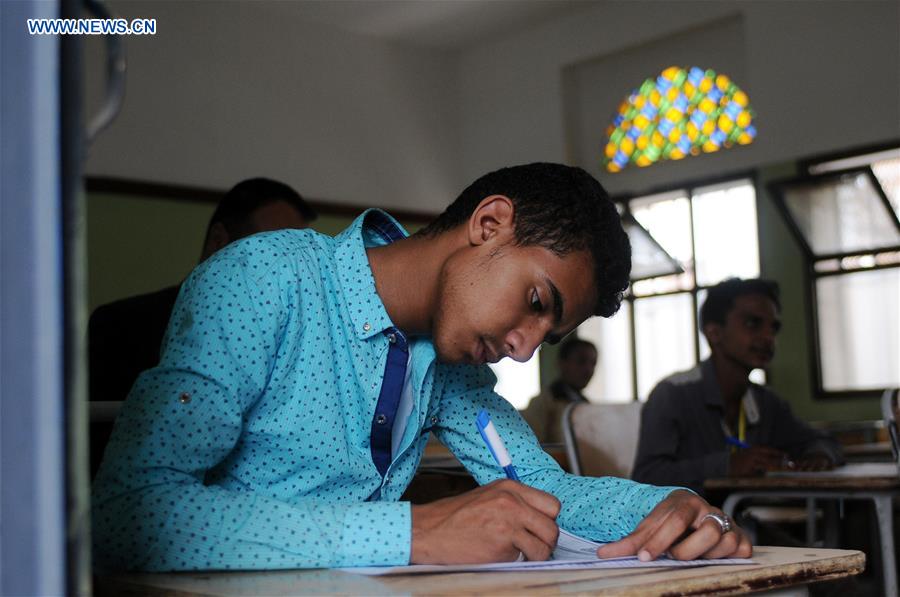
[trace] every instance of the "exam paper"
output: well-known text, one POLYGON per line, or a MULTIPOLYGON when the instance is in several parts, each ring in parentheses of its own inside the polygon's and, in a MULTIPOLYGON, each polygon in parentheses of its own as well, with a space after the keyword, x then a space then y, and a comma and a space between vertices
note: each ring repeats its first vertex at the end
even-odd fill
POLYGON ((727 559, 682 561, 663 557, 653 561, 642 562, 635 556, 605 559, 596 558, 596 549, 604 544, 589 541, 560 529, 560 534, 556 548, 548 561, 526 561, 465 565, 416 565, 389 567, 369 567, 343 568, 344 571, 367 575, 385 575, 491 571, 563 570, 670 567, 691 567, 713 565, 737 565, 756 564, 754 560, 737 558, 727 559))

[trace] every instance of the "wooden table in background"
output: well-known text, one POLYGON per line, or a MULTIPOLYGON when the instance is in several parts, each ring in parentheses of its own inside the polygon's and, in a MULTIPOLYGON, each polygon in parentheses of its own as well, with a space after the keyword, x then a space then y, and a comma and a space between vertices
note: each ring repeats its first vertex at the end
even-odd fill
POLYGON ((581 594, 626 596, 681 595, 732 595, 795 588, 792 594, 805 596, 807 584, 859 574, 865 567, 865 555, 860 551, 773 547, 757 547, 753 556, 759 565, 711 566, 688 568, 629 569, 433 574, 369 577, 336 570, 303 570, 258 572, 148 573, 101 577, 96 579, 95 594, 120 596, 179 595, 247 596, 252 595, 465 595, 479 594, 502 595, 522 595, 581 594))
POLYGON ((879 530, 885 596, 898 597, 898 583, 893 532, 893 500, 900 495, 900 476, 897 464, 893 463, 854 463, 831 472, 813 473, 783 473, 771 476, 710 479, 703 484, 707 491, 727 491, 730 495, 725 499, 722 509, 732 518, 738 505, 745 500, 755 498, 774 498, 805 499, 809 518, 807 536, 813 537, 815 501, 844 499, 869 500, 874 503, 879 530))

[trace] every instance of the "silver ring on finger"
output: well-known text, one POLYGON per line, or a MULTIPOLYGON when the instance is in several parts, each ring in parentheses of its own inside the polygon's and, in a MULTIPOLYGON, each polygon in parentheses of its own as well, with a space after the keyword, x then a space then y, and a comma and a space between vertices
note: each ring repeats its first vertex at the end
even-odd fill
POLYGON ((713 513, 712 512, 705 515, 701 520, 701 524, 708 519, 712 519, 719 525, 722 535, 723 535, 733 530, 732 524, 728 516, 723 514, 713 513))

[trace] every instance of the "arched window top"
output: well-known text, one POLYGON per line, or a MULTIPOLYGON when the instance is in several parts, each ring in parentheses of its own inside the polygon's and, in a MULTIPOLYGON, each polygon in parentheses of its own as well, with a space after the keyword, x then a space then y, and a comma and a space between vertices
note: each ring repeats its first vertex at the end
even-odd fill
POLYGON ((643 167, 662 160, 676 160, 703 152, 709 153, 738 144, 743 145, 751 143, 757 134, 752 123, 755 117, 747 95, 727 75, 695 66, 687 69, 671 65, 654 79, 647 79, 622 102, 608 130, 602 165, 610 172, 618 172, 631 163, 643 167))

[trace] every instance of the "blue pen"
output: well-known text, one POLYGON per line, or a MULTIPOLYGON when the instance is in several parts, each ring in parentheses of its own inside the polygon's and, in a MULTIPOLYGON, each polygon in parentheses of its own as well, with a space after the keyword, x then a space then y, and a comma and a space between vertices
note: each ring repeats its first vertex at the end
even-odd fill
POLYGON ((489 450, 498 464, 504 471, 508 479, 519 481, 518 475, 509 454, 486 410, 482 409, 476 420, 477 427, 489 450))
POLYGON ((744 449, 750 448, 750 445, 746 442, 732 436, 726 436, 726 443, 744 449))

